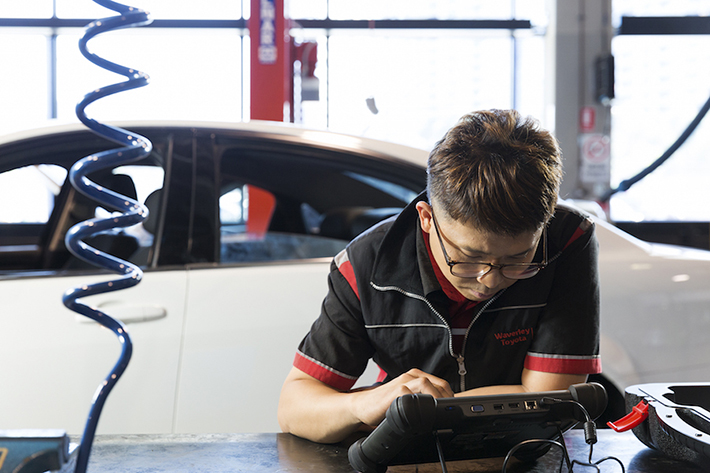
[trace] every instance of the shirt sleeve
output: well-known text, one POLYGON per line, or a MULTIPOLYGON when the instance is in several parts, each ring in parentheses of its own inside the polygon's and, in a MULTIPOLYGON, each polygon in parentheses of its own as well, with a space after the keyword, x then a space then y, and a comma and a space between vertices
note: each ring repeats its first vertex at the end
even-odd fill
POLYGON ((359 300, 357 283, 347 250, 343 250, 333 260, 328 280, 328 293, 323 302, 320 315, 300 344, 294 360, 294 366, 305 373, 338 390, 344 391, 350 389, 365 369, 368 361, 374 351, 369 342, 362 317, 359 300))
POLYGON ((545 372, 569 374, 593 374, 601 372, 601 360, 599 355, 600 324, 599 319, 600 306, 598 264, 598 243, 595 235, 593 222, 589 219, 584 219, 566 243, 555 263, 555 274, 551 290, 544 313, 539 322, 533 342, 525 360, 525 367, 531 370, 545 372))

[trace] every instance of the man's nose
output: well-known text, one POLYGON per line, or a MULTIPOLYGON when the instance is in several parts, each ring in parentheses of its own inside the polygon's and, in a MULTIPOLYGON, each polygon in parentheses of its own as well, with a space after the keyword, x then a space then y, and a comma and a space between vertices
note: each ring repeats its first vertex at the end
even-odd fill
POLYGON ((479 282, 489 288, 495 288, 499 286, 505 278, 502 275, 500 269, 496 268, 490 268, 487 272, 477 278, 479 282))

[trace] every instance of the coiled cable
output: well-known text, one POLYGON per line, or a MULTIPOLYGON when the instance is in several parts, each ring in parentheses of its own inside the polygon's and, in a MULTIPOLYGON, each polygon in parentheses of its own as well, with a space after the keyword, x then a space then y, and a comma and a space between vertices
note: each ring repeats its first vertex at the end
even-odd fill
POLYGON ((141 222, 147 217, 147 208, 135 201, 92 182, 87 176, 94 172, 135 162, 149 155, 152 150, 152 143, 146 138, 123 129, 103 124, 86 116, 85 108, 96 100, 123 91, 148 85, 149 78, 146 74, 104 59, 88 51, 87 42, 96 35, 112 30, 143 25, 152 22, 147 12, 109 0, 93 0, 98 4, 117 12, 118 16, 97 20, 87 25, 85 33, 79 43, 80 52, 92 63, 115 73, 125 76, 127 80, 92 91, 76 106, 76 114, 80 121, 95 133, 123 147, 84 157, 73 165, 69 172, 70 181, 77 191, 96 201, 105 208, 120 213, 107 218, 95 218, 76 224, 67 232, 65 243, 70 252, 80 259, 120 275, 117 279, 73 288, 64 293, 63 302, 66 307, 95 321, 114 332, 122 346, 120 357, 111 371, 95 393, 77 455, 75 473, 82 473, 86 471, 96 429, 103 406, 110 392, 127 367, 132 353, 132 342, 122 322, 78 300, 83 297, 110 292, 134 286, 142 280, 142 270, 137 266, 91 247, 82 240, 88 236, 116 228, 128 227, 141 222))

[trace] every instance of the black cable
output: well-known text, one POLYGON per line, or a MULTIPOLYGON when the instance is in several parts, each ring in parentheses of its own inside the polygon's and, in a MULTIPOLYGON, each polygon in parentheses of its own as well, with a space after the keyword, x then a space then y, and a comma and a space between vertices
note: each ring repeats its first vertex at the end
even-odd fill
POLYGON ((563 452, 563 456, 560 462, 559 472, 562 473, 562 468, 566 462, 569 471, 572 472, 572 466, 566 446, 562 443, 555 440, 547 439, 529 439, 519 443, 510 449, 504 460, 501 471, 502 473, 506 473, 507 463, 517 450, 527 445, 535 443, 540 443, 554 445, 560 448, 563 452))
POLYGON ((444 457, 443 452, 443 451, 440 440, 438 434, 438 432, 434 431, 435 444, 437 449, 438 454, 442 470, 442 473, 448 473, 448 471, 444 457))
POLYGON ((696 116, 680 136, 663 155, 643 170, 634 176, 621 182, 615 189, 610 189, 600 198, 600 202, 607 202, 615 193, 625 191, 659 167, 663 163, 681 146, 694 131, 710 109, 710 96, 696 116))
MULTIPOLYGON (((563 433, 558 425, 558 437, 562 442, 551 441, 546 441, 542 439, 525 441, 520 443, 511 449, 506 457, 503 466, 502 473, 505 473, 507 462, 512 453, 525 443, 534 442, 543 442, 556 444, 562 448, 564 453, 563 460, 566 460, 569 472, 573 473, 573 467, 576 463, 581 466, 594 468, 600 473, 600 463, 610 460, 616 461, 620 466, 623 473, 625 473, 625 468, 622 462, 618 458, 611 456, 605 457, 595 462, 592 461, 593 451, 593 445, 597 442, 596 427, 587 410, 582 404, 574 400, 565 400, 549 397, 545 397, 541 400, 543 404, 550 404, 567 403, 572 404, 578 407, 585 417, 584 428, 585 441, 589 446, 589 453, 588 462, 581 462, 577 460, 570 461, 568 452, 563 440, 563 433)), ((561 460, 560 469, 561 473, 563 464, 561 460)))

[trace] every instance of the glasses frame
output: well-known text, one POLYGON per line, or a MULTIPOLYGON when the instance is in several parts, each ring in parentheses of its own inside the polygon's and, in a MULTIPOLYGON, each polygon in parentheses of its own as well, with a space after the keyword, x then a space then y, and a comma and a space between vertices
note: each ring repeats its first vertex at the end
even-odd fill
POLYGON ((478 262, 474 263, 468 262, 458 262, 451 259, 448 255, 445 248, 442 235, 432 208, 432 219, 437 236, 446 262, 452 275, 456 277, 468 279, 477 279, 482 277, 489 273, 494 269, 498 269, 501 275, 507 279, 515 280, 519 280, 532 278, 548 265, 547 242, 547 226, 543 230, 542 238, 543 248, 543 262, 539 263, 520 263, 498 264, 483 262, 478 262), (474 276, 462 276, 455 273, 453 268, 458 264, 475 264, 488 266, 488 269, 474 276), (538 269, 534 273, 528 276, 518 278, 506 276, 503 271, 507 267, 533 267, 538 269))

